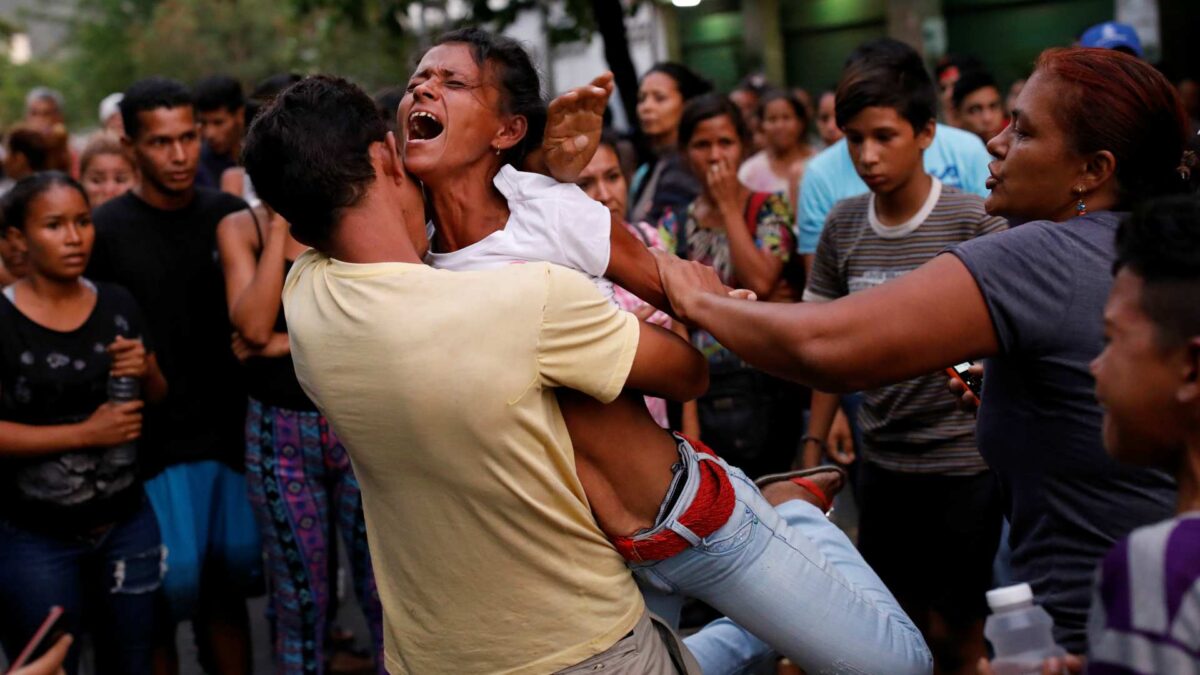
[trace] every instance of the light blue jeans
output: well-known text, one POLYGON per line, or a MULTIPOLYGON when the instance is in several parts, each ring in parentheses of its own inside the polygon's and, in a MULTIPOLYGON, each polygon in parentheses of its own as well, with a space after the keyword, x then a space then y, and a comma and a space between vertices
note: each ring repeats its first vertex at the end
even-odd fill
POLYGON ((922 636, 885 586, 845 536, 816 506, 797 500, 772 508, 746 474, 717 458, 693 451, 683 454, 686 476, 679 498, 657 527, 634 538, 649 537, 666 527, 693 541, 693 546, 670 559, 630 565, 652 611, 677 624, 682 596, 698 598, 727 615, 685 640, 706 675, 722 675, 746 672, 781 653, 809 673, 885 673, 892 675, 932 673, 933 660, 922 636), (698 487, 697 461, 716 461, 726 469, 736 494, 736 505, 728 522, 709 536, 699 540, 676 521, 691 503, 698 487))

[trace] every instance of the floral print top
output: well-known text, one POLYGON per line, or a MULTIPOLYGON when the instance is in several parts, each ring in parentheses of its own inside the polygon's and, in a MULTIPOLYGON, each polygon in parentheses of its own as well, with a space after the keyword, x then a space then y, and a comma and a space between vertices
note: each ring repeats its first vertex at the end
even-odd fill
MULTIPOLYGON (((703 228, 694 216, 695 200, 681 217, 668 209, 659 223, 659 235, 668 250, 680 253, 678 244, 681 231, 686 233, 687 250, 682 252, 687 259, 712 266, 726 286, 739 287, 727 233, 724 228, 703 228)), ((748 225, 753 218, 754 227, 752 234, 757 248, 775 255, 786 264, 795 251, 795 239, 791 227, 793 220, 792 212, 785 197, 778 194, 752 193, 746 207, 747 212, 753 203, 761 203, 755 214, 746 213, 748 225)), ((695 330, 692 334, 692 343, 708 357, 710 366, 714 371, 744 368, 746 364, 738 357, 723 347, 707 331, 695 330)))

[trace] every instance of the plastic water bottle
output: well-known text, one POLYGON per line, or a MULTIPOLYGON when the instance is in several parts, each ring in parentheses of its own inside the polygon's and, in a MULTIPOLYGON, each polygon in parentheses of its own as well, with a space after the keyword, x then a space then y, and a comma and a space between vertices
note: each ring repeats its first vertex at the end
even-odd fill
POLYGON ((987 601, 992 613, 987 619, 985 625, 985 635, 993 647, 995 655, 991 665, 994 675, 1040 675, 1043 661, 1049 658, 1066 656, 1066 652, 1054 642, 1052 633, 1053 621, 1044 609, 1034 604, 1032 589, 1026 582, 1018 585, 999 588, 987 592, 987 601))
MULTIPOLYGON (((112 403, 124 403, 141 399, 140 379, 127 376, 116 377, 110 376, 107 383, 108 400, 112 403)), ((123 443, 108 449, 105 453, 105 460, 117 466, 125 466, 134 462, 137 454, 135 443, 123 443)))

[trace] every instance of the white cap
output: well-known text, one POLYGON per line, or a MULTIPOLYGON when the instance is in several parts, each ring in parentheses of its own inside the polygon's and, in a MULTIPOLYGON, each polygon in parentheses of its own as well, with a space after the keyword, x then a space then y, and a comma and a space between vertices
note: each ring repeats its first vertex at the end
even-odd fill
POLYGON ((1017 605, 1033 603, 1033 593, 1031 587, 1027 582, 1019 584, 990 590, 986 594, 987 603, 993 612, 999 611, 1017 605))

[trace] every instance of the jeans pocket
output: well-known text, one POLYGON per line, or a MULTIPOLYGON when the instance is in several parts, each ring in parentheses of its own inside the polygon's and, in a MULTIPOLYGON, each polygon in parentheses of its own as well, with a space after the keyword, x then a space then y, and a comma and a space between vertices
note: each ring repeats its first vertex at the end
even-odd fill
POLYGON ((161 584, 165 569, 165 546, 157 545, 140 553, 110 561, 110 568, 112 575, 112 586, 109 590, 110 594, 139 594, 152 592, 158 590, 161 584))
POLYGON ((748 505, 738 500, 728 522, 709 536, 703 539, 701 543, 693 548, 698 551, 711 556, 717 556, 730 555, 738 552, 750 542, 754 535, 755 528, 760 525, 759 519, 748 505))

